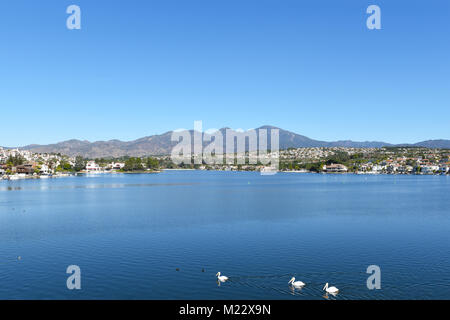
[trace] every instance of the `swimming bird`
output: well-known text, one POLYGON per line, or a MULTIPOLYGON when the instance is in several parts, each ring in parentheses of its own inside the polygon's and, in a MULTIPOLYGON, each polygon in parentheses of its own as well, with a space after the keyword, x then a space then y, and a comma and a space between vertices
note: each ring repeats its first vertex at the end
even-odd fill
POLYGON ((300 288, 304 286, 306 286, 304 285, 306 284, 301 281, 295 281, 295 277, 292 277, 290 281, 287 283, 290 284, 294 287, 299 288, 300 288))
POLYGON ((333 286, 331 287, 328 286, 328 283, 326 283, 323 289, 324 290, 328 293, 333 294, 331 295, 336 295, 339 291, 339 289, 333 286))
POLYGON ((218 279, 220 282, 224 282, 228 280, 228 277, 226 276, 221 276, 221 272, 218 272, 216 275, 218 279))

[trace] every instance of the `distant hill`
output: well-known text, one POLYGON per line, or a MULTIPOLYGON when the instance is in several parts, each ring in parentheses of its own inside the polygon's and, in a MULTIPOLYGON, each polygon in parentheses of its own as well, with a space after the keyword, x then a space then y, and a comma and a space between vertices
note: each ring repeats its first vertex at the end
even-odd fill
MULTIPOLYGON (((20 148, 38 153, 59 153, 71 156, 80 155, 90 158, 109 157, 132 156, 163 155, 170 154, 172 149, 177 143, 171 141, 172 130, 163 134, 144 137, 133 141, 122 141, 118 140, 100 141, 93 142, 77 140, 70 140, 48 145, 30 145, 20 148)), ((396 145, 384 142, 374 141, 369 141, 359 142, 348 140, 330 142, 315 140, 299 134, 271 126, 263 126, 255 130, 266 129, 279 129, 279 145, 280 149, 307 147, 348 147, 363 148, 372 147, 377 148, 385 146, 418 146, 432 148, 450 148, 450 140, 429 140, 412 144, 406 144, 396 145)), ((226 128, 219 129, 225 137, 226 128)))
POLYGON ((414 146, 417 146, 431 148, 439 148, 450 149, 450 140, 438 139, 440 140, 428 140, 424 141, 414 144, 414 146))

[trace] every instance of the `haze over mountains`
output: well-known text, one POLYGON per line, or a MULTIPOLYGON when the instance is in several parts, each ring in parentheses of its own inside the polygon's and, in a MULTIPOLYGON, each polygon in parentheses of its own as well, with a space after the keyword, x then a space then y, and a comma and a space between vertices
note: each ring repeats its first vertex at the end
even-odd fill
MULTIPOLYGON (((28 145, 19 149, 28 150, 38 153, 59 153, 71 156, 81 155, 90 158, 110 157, 133 156, 166 155, 170 154, 172 149, 178 142, 171 142, 172 130, 163 134, 144 137, 133 141, 124 141, 116 140, 89 142, 75 139, 48 145, 28 145)), ((279 129, 279 145, 280 149, 305 147, 354 147, 358 148, 392 146, 418 146, 432 148, 450 148, 450 140, 430 140, 419 142, 412 144, 404 144, 396 145, 384 142, 376 141, 369 141, 359 142, 348 140, 330 142, 315 140, 299 134, 271 126, 263 126, 255 130, 259 132, 260 129, 279 129)), ((220 129, 224 137, 226 128, 220 129)), ((206 146, 209 142, 203 144, 206 146)))

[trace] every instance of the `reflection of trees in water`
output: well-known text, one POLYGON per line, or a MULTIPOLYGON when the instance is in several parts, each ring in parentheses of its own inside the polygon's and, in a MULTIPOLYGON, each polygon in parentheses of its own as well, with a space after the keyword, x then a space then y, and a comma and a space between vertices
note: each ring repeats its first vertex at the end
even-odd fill
POLYGON ((19 186, 17 187, 8 186, 7 189, 9 191, 18 190, 22 190, 22 187, 19 186))

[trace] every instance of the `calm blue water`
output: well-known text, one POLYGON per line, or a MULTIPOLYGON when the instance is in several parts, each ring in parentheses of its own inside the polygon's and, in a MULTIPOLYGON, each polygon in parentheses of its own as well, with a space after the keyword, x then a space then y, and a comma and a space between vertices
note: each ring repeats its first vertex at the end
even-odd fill
POLYGON ((117 299, 324 299, 322 288, 326 281, 342 290, 335 299, 450 299, 450 293, 450 176, 331 175, 283 173, 272 176, 262 176, 257 173, 231 172, 173 171, 159 174, 135 175, 103 175, 42 180, 0 181, 0 299, 117 299), (66 267, 73 264, 79 265, 82 273, 82 290, 67 290, 66 285, 66 267), (368 290, 366 286, 366 268, 373 263, 381 268, 381 290, 368 290), (287 283, 292 275, 308 284, 301 290, 291 291, 287 283), (218 286, 215 277, 217 270, 230 277, 230 281, 218 286))

